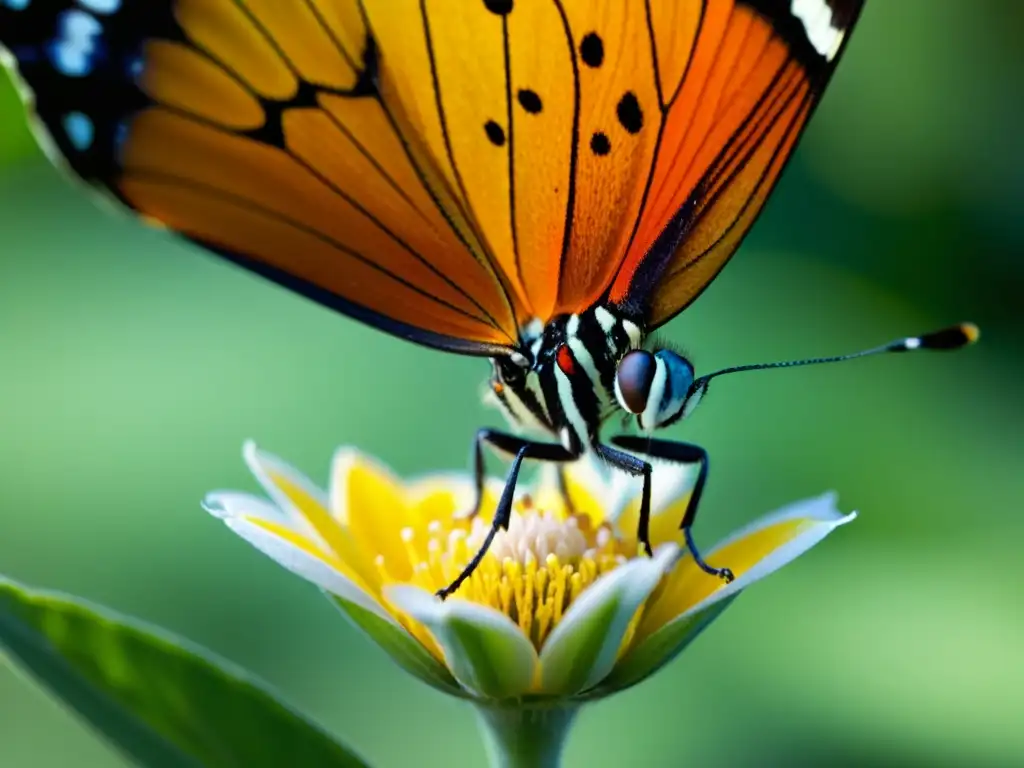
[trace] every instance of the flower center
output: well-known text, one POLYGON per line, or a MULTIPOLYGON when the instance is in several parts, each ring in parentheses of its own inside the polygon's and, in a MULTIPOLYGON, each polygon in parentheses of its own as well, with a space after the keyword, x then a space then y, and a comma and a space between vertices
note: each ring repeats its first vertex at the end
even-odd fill
MULTIPOLYGON (((483 561, 455 594, 454 598, 484 604, 504 613, 517 623, 538 649, 575 599, 599 576, 625 562, 626 557, 611 530, 604 526, 594 529, 587 517, 563 516, 535 509, 527 497, 513 509, 508 531, 498 531, 483 561)), ((460 527, 447 528, 436 522, 430 524, 424 533, 409 527, 402 532, 414 571, 409 582, 434 593, 451 583, 483 544, 491 522, 477 517, 460 527)))

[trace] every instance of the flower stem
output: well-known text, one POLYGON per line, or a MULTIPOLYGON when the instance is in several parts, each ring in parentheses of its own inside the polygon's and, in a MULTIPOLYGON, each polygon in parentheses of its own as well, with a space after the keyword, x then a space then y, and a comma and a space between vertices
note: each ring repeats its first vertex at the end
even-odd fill
POLYGON ((490 767, 496 768, 556 768, 560 765, 562 753, 567 735, 577 713, 577 707, 537 707, 515 708, 510 707, 494 708, 477 705, 477 712, 486 743, 490 767))

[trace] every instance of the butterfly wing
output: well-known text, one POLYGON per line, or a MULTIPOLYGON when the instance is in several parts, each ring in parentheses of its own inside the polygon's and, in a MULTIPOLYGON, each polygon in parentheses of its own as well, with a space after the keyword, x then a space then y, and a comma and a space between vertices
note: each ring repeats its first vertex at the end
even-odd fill
POLYGON ((419 94, 422 115, 435 103, 442 123, 430 143, 433 154, 448 156, 464 200, 529 314, 544 321, 554 315, 580 311, 600 301, 615 302, 656 328, 684 307, 714 278, 751 226, 824 89, 864 0, 468 0, 454 7, 443 0, 392 0, 387 7, 406 7, 392 34, 379 35, 386 51, 416 51, 426 37, 427 58, 410 56, 403 72, 429 71, 434 88, 412 87, 402 101, 413 104, 419 94))
POLYGON ((546 321, 556 314, 578 312, 600 301, 615 302, 656 328, 689 303, 715 276, 751 226, 824 89, 864 0, 466 0, 456 5, 444 0, 392 0, 365 4, 374 36, 403 79, 395 87, 430 155, 439 158, 449 186, 520 302, 521 316, 546 321))
POLYGON ((476 354, 507 354, 525 323, 611 300, 659 325, 692 300, 719 270, 754 220, 822 89, 863 0, 463 0, 297 0, 66 0, 62 2, 0 3, 0 37, 35 96, 40 121, 76 174, 109 190, 136 211, 265 276, 377 327, 433 346, 476 354))
POLYGON ((451 188, 443 168, 434 160, 402 106, 389 100, 395 79, 381 59, 356 2, 235 0, 69 0, 65 2, 0 3, 0 39, 34 100, 35 113, 56 149, 79 177, 110 192, 145 218, 179 232, 226 257, 318 301, 392 333, 444 349, 475 354, 505 354, 517 340, 516 300, 451 188))
POLYGON ((692 302, 720 271, 753 224, 827 84, 862 7, 864 0, 714 0, 705 3, 647 4, 659 102, 656 146, 643 192, 643 202, 609 297, 615 303, 643 309, 650 328, 657 328, 692 302))

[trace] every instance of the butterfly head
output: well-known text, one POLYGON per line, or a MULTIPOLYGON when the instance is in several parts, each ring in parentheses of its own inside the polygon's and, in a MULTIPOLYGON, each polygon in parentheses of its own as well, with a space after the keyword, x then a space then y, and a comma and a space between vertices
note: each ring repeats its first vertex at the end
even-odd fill
POLYGON ((695 378, 693 366, 685 357, 669 349, 662 349, 652 352, 645 349, 637 349, 627 353, 619 362, 615 378, 615 393, 620 406, 628 412, 636 416, 640 428, 649 431, 669 425, 690 414, 699 402, 706 388, 706 383, 695 378))

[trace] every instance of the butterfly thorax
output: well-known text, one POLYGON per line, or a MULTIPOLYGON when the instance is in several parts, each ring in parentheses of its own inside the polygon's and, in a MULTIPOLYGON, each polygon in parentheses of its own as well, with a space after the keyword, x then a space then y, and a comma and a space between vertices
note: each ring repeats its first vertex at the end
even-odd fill
POLYGON ((518 351, 512 356, 492 359, 493 369, 490 386, 508 419, 519 427, 551 433, 572 453, 582 453, 596 440, 599 427, 605 418, 618 409, 614 392, 615 375, 618 362, 626 353, 642 344, 644 332, 640 323, 623 315, 618 308, 598 305, 579 314, 558 315, 545 324, 535 320, 522 328, 518 351))

